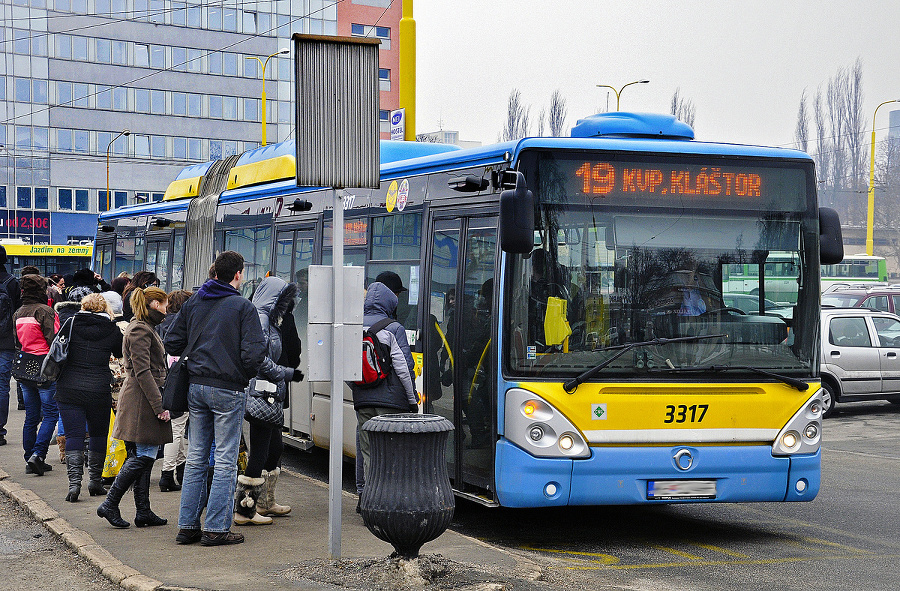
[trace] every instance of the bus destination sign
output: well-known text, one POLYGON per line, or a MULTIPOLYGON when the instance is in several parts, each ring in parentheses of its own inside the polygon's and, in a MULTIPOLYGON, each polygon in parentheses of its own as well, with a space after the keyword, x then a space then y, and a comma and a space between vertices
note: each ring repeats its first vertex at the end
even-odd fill
MULTIPOLYGON (((618 204, 663 204, 675 197, 682 201, 686 199, 699 202, 744 204, 755 209, 767 204, 778 203, 784 206, 786 200, 800 208, 805 198, 805 174, 801 168, 766 167, 753 162, 743 166, 709 166, 670 162, 633 162, 566 159, 547 162, 552 167, 561 166, 568 195, 582 195, 591 199, 612 198, 618 204)), ((549 176, 542 175, 544 179, 559 178, 554 173, 549 176)))

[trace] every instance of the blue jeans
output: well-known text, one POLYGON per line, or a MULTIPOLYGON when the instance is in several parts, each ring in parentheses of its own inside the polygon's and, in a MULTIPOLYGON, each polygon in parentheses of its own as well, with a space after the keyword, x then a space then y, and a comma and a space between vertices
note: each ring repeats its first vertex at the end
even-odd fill
POLYGON ((5 437, 7 433, 5 426, 8 419, 10 396, 10 390, 11 370, 13 359, 15 354, 15 350, 0 350, 0 437, 5 437))
POLYGON ((237 465, 242 425, 246 402, 245 392, 191 383, 188 396, 189 415, 188 430, 189 445, 183 482, 179 520, 179 527, 183 529, 201 529, 200 517, 203 510, 203 502, 206 497, 206 479, 212 445, 215 441, 214 475, 208 497, 204 531, 216 533, 229 531, 233 517, 233 502, 237 476, 237 465))
POLYGON ((24 456, 26 460, 36 453, 41 458, 46 458, 50 441, 54 433, 59 416, 57 405, 54 399, 56 388, 56 383, 40 384, 23 380, 19 382, 22 388, 26 412, 23 430, 23 442, 24 456))

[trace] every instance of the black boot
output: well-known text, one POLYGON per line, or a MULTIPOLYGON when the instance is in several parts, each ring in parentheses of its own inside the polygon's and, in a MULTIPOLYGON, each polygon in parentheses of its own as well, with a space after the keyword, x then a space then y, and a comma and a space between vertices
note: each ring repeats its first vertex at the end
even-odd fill
POLYGON ((138 459, 143 460, 144 469, 140 476, 135 480, 134 487, 134 496, 136 511, 134 522, 137 527, 158 526, 167 524, 167 520, 160 517, 153 513, 150 506, 150 500, 149 496, 151 472, 155 458, 151 458, 143 456, 138 459))
POLYGON ((90 496, 98 496, 105 495, 107 491, 103 484, 102 474, 106 455, 105 451, 97 451, 91 450, 88 454, 89 461, 88 468, 89 478, 88 489, 90 496))
POLYGON ((65 452, 65 456, 69 486, 68 493, 64 500, 70 502, 77 502, 80 495, 83 475, 84 455, 84 450, 73 450, 65 452))
POLYGON ((136 485, 136 481, 143 471, 144 465, 140 458, 130 454, 127 458, 115 479, 104 502, 97 509, 97 515, 106 519, 115 528, 127 528, 131 525, 121 517, 119 506, 122 497, 132 484, 136 485))
POLYGON ((176 482, 174 475, 174 470, 167 471, 163 470, 159 481, 159 487, 161 492, 178 491, 182 489, 182 486, 176 482))
POLYGON ((179 485, 183 485, 183 480, 186 462, 182 462, 176 466, 176 470, 175 471, 176 475, 176 479, 179 485))

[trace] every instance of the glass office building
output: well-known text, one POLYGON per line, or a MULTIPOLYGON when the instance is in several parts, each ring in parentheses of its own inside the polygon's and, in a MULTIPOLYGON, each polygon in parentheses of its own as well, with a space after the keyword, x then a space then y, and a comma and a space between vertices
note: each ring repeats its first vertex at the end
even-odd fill
MULTIPOLYGON (((379 36, 382 40, 380 77, 383 126, 398 101, 396 75, 397 47, 389 44, 396 34, 402 8, 384 0, 295 0, 202 2, 163 0, 0 0, 0 27, 3 57, 0 67, 0 238, 19 238, 26 242, 62 244, 94 237, 98 212, 129 203, 161 199, 167 185, 184 166, 237 154, 260 145, 262 74, 259 61, 285 47, 292 48, 292 33, 379 36)), ((268 143, 289 139, 293 132, 293 55, 271 57, 265 74, 268 143)))

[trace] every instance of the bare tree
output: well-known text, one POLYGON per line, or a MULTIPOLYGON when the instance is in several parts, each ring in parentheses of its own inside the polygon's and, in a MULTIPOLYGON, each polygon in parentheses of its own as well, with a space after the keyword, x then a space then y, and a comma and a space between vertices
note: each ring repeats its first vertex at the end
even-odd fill
POLYGON ((845 107, 844 112, 845 118, 844 127, 847 133, 847 145, 850 173, 849 186, 854 189, 859 189, 865 187, 865 148, 867 144, 865 140, 865 122, 862 112, 863 103, 862 82, 862 61, 858 58, 854 64, 846 73, 845 107))
POLYGON ((507 119, 504 128, 499 136, 499 141, 509 141, 519 139, 527 136, 528 134, 530 107, 526 107, 522 102, 520 90, 514 88, 510 94, 508 101, 507 119))
POLYGON ((890 253, 896 261, 900 263, 900 138, 888 137, 879 143, 876 157, 875 178, 875 193, 874 227, 877 231, 879 239, 886 239, 890 253))
POLYGON ((695 117, 695 108, 691 100, 683 98, 680 93, 680 87, 677 87, 673 95, 671 102, 671 114, 681 121, 687 124, 693 128, 695 117))
POLYGON ((804 152, 808 152, 809 136, 809 114, 807 106, 807 99, 805 88, 801 96, 797 119, 797 125, 795 131, 795 139, 798 149, 804 152))
POLYGON ((546 114, 546 108, 542 107, 540 111, 538 116, 537 131, 537 137, 544 137, 544 126, 546 114))
POLYGON ((552 93, 549 111, 549 123, 550 135, 553 137, 561 137, 563 133, 567 111, 566 101, 562 96, 558 89, 552 93))

